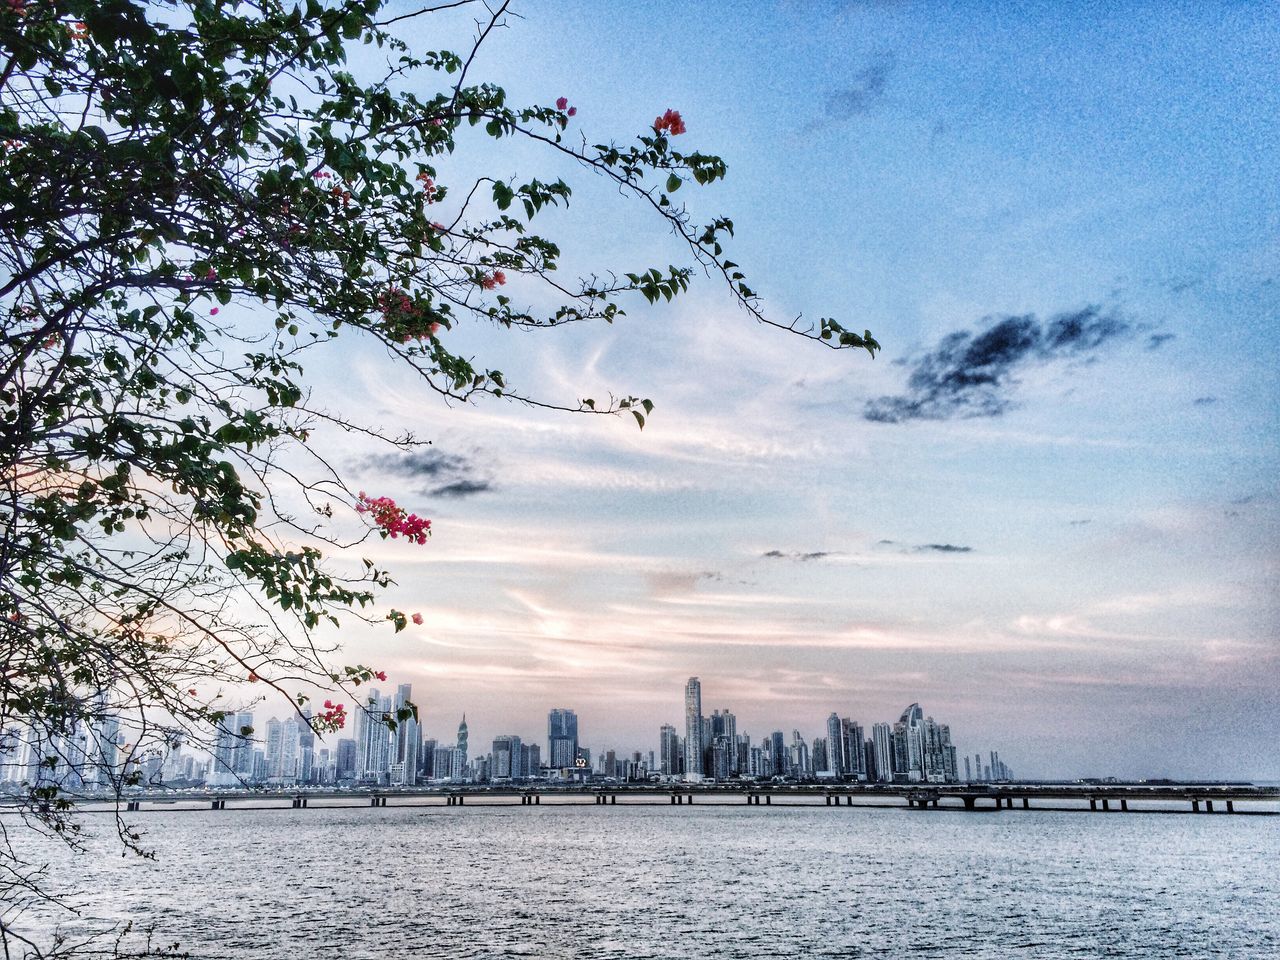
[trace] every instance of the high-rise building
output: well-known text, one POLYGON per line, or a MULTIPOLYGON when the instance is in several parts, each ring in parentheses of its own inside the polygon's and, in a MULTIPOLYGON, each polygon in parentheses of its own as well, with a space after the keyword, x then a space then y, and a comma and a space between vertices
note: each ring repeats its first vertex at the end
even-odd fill
POLYGON ((525 777, 523 744, 520 737, 513 735, 501 735, 492 741, 490 776, 492 780, 521 779, 525 777))
POLYGON ((357 750, 356 741, 350 737, 338 740, 336 749, 335 776, 338 781, 353 780, 357 777, 357 750))
POLYGON ((550 711, 548 717, 548 756, 549 766, 555 770, 575 767, 579 743, 578 734, 578 721, 574 710, 558 708, 550 711))
POLYGON ((679 772, 680 761, 679 754, 680 748, 678 735, 676 729, 671 724, 663 724, 660 730, 659 765, 659 772, 664 776, 676 776, 679 772))
POLYGON ((686 722, 685 745, 685 780, 689 782, 699 782, 703 775, 703 720, 701 706, 701 687, 699 677, 689 677, 685 689, 685 718, 686 722))
POLYGON ((812 749, 811 753, 813 766, 815 774, 830 773, 830 768, 828 764, 828 758, 827 747, 828 739, 825 737, 815 737, 812 744, 812 749))
POLYGON ((774 731, 770 736, 769 744, 772 767, 772 776, 785 776, 788 772, 789 761, 785 744, 783 731, 774 731))
POLYGON ((793 737, 789 752, 789 773, 801 779, 811 776, 812 772, 811 762, 808 747, 798 730, 793 730, 793 737))
POLYGON ((838 777, 844 774, 844 764, 842 747, 844 739, 842 732, 841 718, 833 711, 828 717, 826 725, 827 735, 826 764, 824 768, 838 777))
POLYGON ((736 716, 726 708, 723 712, 715 711, 711 719, 711 738, 724 736, 730 746, 728 761, 730 774, 736 774, 741 772, 737 762, 736 739, 736 716))
POLYGON ((378 690, 369 690, 367 704, 355 712, 355 737, 357 745, 357 779, 362 781, 383 784, 389 781, 390 766, 393 761, 394 738, 385 720, 393 713, 392 698, 382 696, 378 690))
POLYGON ((439 743, 435 738, 426 738, 420 743, 419 753, 418 781, 422 783, 432 779, 434 772, 434 755, 439 743))
POLYGON ((914 703, 905 709, 898 722, 894 724, 893 731, 894 754, 893 758, 894 776, 895 781, 908 782, 921 782, 924 778, 923 713, 918 703, 914 703))
POLYGON ((731 760, 733 749, 730 739, 724 735, 714 736, 712 743, 710 773, 717 781, 724 782, 730 777, 731 760))
POLYGON ((411 714, 403 719, 398 719, 401 711, 416 706, 412 699, 411 684, 402 684, 398 688, 393 708, 397 724, 394 734, 395 744, 395 762, 402 765, 401 777, 404 784, 413 785, 417 783, 421 731, 419 721, 411 714))
POLYGON ((841 723, 841 746, 842 772, 846 777, 856 780, 865 780, 865 772, 862 747, 864 738, 863 727, 850 718, 842 718, 841 723))

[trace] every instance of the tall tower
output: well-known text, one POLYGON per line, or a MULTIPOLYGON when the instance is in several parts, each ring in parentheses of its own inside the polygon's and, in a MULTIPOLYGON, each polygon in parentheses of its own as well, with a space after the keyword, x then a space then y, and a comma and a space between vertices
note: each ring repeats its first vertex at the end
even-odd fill
POLYGON ((826 769, 839 778, 843 771, 843 741, 841 719, 834 711, 828 716, 826 726, 827 732, 826 769))
POLYGON ((702 779, 703 769, 702 733, 703 721, 701 709, 701 689, 699 677, 690 677, 686 684, 685 691, 685 711, 686 727, 685 750, 685 779, 689 782, 698 782, 702 779))
POLYGON ((559 708, 550 710, 548 717, 548 758, 550 767, 556 769, 575 768, 579 743, 578 736, 578 723, 576 714, 572 709, 559 708))
MULTIPOLYGON (((403 765, 401 769, 401 782, 410 785, 416 784, 421 736, 419 723, 412 715, 403 720, 399 721, 394 735, 396 740, 394 761, 403 765)), ((412 702, 411 684, 402 684, 398 688, 394 704, 396 714, 412 702)))

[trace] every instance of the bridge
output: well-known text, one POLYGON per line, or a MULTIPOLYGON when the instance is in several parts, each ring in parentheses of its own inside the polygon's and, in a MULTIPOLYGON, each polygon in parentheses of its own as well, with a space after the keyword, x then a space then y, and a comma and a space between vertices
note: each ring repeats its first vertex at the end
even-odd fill
MULTIPOLYGON (((1280 787, 1224 783, 1160 783, 838 784, 772 784, 747 782, 731 784, 639 783, 594 783, 563 785, 544 783, 497 785, 453 784, 397 788, 288 788, 194 791, 181 793, 151 791, 119 798, 127 812, 148 809, 286 809, 351 807, 510 806, 618 805, 710 805, 875 807, 982 812, 1030 809, 1104 813, 1179 813, 1280 815, 1280 787)), ((105 799, 87 794, 79 800, 92 805, 105 799)))

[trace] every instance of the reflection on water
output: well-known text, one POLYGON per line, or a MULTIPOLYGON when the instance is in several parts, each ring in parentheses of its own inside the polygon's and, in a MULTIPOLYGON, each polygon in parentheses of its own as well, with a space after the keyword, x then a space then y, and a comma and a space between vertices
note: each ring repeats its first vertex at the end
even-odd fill
MULTIPOLYGON (((206 811, 132 814, 158 855, 155 862, 124 858, 104 835, 80 858, 54 852, 53 877, 81 894, 93 914, 156 923, 162 940, 178 940, 198 958, 333 957, 348 960, 420 957, 752 958, 764 956, 867 957, 1280 957, 1280 818, 950 812, 835 808, 636 806, 618 805, 206 811)), ((99 833, 111 830, 107 816, 89 820, 99 833)))

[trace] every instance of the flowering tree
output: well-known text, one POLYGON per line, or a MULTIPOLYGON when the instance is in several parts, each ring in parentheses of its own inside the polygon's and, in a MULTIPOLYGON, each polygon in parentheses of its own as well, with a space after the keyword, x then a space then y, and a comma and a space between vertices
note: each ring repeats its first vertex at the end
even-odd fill
MULTIPOLYGON (((458 2, 391 15, 380 0, 167 0, 6 0, 0 9, 0 472, 0 763, 12 761, 18 731, 39 728, 49 775, 14 774, 30 824, 73 836, 72 793, 51 774, 75 760, 56 747, 111 720, 125 725, 124 750, 99 783, 116 795, 138 777, 138 759, 179 736, 198 743, 227 718, 246 680, 288 697, 321 733, 346 721, 342 702, 312 713, 305 690, 347 690, 375 678, 368 666, 336 667, 317 630, 352 616, 406 626, 404 613, 378 614, 375 597, 390 575, 370 563, 343 566, 340 558, 360 541, 342 533, 362 517, 368 534, 424 545, 431 524, 384 497, 351 492, 310 439, 318 424, 377 436, 377 430, 310 402, 300 359, 351 337, 372 341, 442 398, 467 402, 494 398, 589 415, 630 414, 642 428, 653 404, 638 397, 568 399, 527 395, 503 373, 450 349, 448 333, 464 325, 488 324, 495 331, 614 320, 629 299, 668 300, 684 292, 696 270, 719 280, 748 317, 834 348, 878 349, 875 340, 824 318, 812 326, 773 321, 722 246, 734 228, 724 217, 699 225, 673 197, 682 186, 713 183, 727 172, 721 158, 675 146, 687 130, 679 113, 663 104, 651 128, 630 141, 592 144, 577 132, 576 108, 563 97, 549 105, 511 105, 504 90, 472 75, 477 48, 506 17, 506 5, 485 8, 466 53, 414 50, 396 32, 458 2), (606 180, 673 232, 687 266, 626 270, 567 280, 557 275, 561 248, 531 224, 572 196, 564 179, 508 179, 479 172, 447 184, 435 164, 471 138, 519 138, 606 180), (357 77, 346 65, 347 51, 365 43, 383 51, 388 67, 380 76, 357 77), (542 312, 527 305, 549 295, 557 305, 542 312)), ((0 849, 0 882, 10 891, 39 886, 19 855, 0 849)))

